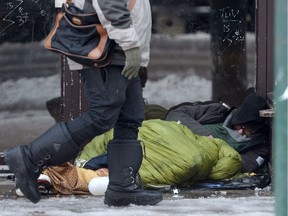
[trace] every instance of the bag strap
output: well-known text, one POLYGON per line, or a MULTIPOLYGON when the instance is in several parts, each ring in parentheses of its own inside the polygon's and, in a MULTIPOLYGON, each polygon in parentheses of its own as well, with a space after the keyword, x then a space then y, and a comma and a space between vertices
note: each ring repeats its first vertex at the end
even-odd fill
POLYGON ((92 0, 85 0, 84 6, 83 10, 86 12, 91 13, 96 12, 93 6, 92 0))

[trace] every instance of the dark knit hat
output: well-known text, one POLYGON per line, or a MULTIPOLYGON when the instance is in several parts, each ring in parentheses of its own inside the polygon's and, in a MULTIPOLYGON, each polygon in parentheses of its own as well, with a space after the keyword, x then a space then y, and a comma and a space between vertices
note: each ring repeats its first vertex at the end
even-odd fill
POLYGON ((231 120, 230 124, 233 125, 244 125, 248 128, 252 129, 256 129, 260 126, 264 124, 265 124, 265 120, 262 116, 261 118, 260 115, 259 111, 262 110, 267 109, 267 105, 265 99, 255 93, 252 93, 245 97, 243 101, 234 114, 231 120))

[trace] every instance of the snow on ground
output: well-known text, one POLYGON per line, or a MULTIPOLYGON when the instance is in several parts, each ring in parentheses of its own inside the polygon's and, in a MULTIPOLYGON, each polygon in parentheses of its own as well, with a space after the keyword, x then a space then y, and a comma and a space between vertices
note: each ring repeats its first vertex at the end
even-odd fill
MULTIPOLYGON (((29 113, 29 110, 45 110, 45 102, 50 99, 60 96, 60 75, 54 75, 49 77, 31 78, 22 78, 15 81, 9 80, 0 84, 0 112, 0 119, 12 117, 19 112, 29 113), (6 112, 10 110, 10 114, 6 112)), ((158 104, 168 108, 181 102, 203 100, 211 100, 211 92, 212 86, 211 81, 199 76, 193 75, 182 77, 175 74, 170 74, 156 81, 147 81, 146 86, 143 91, 144 98, 148 99, 149 104, 158 104)))
POLYGON ((143 91, 143 97, 147 99, 149 104, 156 104, 161 105, 166 108, 169 108, 173 106, 182 102, 206 101, 211 99, 212 83, 208 80, 202 77, 191 75, 184 78, 175 74, 171 74, 161 79, 156 81, 152 81, 148 80, 145 87, 143 91))
POLYGON ((138 206, 132 205, 128 207, 109 207, 103 204, 104 197, 88 196, 76 196, 62 197, 44 198, 37 204, 33 204, 24 198, 14 199, 0 199, 0 215, 3 216, 77 216, 115 216, 119 215, 124 216, 146 216, 150 215, 165 216, 179 216, 183 215, 204 216, 219 216, 223 215, 244 216, 274 216, 274 198, 270 196, 254 196, 230 198, 229 197, 221 196, 216 197, 211 196, 207 198, 203 197, 195 198, 188 198, 176 195, 164 194, 164 200, 156 205, 154 206, 138 206))
MULTIPOLYGON (((60 75, 57 74, 52 76, 36 78, 21 78, 17 80, 8 80, 0 84, 0 111, 21 111, 26 110, 45 109, 45 102, 50 99, 54 97, 60 96, 60 83, 61 85, 60 75)), ((0 116, 0 118, 4 116, 0 116)))
POLYGON ((60 75, 52 75, 54 76, 35 78, 21 78, 17 80, 8 80, 0 84, 0 152, 7 148, 15 145, 24 144, 34 139, 54 124, 54 119, 51 117, 46 109, 45 103, 46 101, 55 97, 60 96, 60 75))

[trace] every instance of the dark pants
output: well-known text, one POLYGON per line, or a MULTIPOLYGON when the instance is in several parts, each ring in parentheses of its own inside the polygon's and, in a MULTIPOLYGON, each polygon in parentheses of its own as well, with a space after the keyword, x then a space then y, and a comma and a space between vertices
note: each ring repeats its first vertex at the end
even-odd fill
POLYGON ((138 130, 144 118, 144 104, 142 96, 142 90, 139 78, 133 78, 129 80, 122 75, 121 76, 122 66, 109 66, 102 68, 87 68, 79 71, 83 84, 86 98, 88 102, 88 111, 84 113, 79 117, 67 123, 67 127, 70 132, 73 139, 78 145, 88 142, 96 136, 105 133, 114 127, 114 140, 125 139, 136 140, 138 135, 138 130))

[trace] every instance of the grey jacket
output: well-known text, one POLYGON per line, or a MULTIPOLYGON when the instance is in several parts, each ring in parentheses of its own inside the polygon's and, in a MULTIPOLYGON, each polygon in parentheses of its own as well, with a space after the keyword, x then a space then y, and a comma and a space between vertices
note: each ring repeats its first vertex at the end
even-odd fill
POLYGON ((214 124, 224 122, 230 111, 230 107, 224 103, 220 102, 219 103, 215 102, 196 102, 192 103, 186 103, 182 105, 172 108, 167 112, 166 120, 171 121, 177 121, 186 126, 192 131, 197 134, 205 136, 211 135, 211 132, 202 125, 207 124, 214 124))

